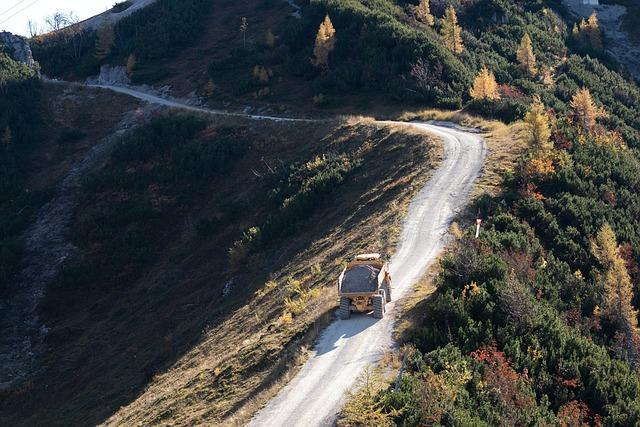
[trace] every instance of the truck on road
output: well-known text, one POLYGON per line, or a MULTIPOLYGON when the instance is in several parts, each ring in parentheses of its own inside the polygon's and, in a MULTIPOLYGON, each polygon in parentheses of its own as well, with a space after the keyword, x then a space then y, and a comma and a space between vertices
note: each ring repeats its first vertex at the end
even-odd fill
POLYGON ((372 311, 375 318, 384 318, 386 303, 391 301, 391 275, 389 269, 389 263, 383 259, 379 253, 358 254, 353 260, 349 262, 340 275, 338 281, 338 290, 340 298, 340 304, 339 315, 341 319, 348 319, 352 311, 359 312, 368 312, 372 311))

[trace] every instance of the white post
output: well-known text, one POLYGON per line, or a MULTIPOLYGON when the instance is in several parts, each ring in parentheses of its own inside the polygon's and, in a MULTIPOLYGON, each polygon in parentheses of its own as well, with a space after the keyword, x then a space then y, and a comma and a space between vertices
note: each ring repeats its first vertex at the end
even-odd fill
POLYGON ((482 222, 482 219, 478 218, 476 221, 476 230, 475 237, 476 239, 479 238, 480 231, 480 227, 482 222))

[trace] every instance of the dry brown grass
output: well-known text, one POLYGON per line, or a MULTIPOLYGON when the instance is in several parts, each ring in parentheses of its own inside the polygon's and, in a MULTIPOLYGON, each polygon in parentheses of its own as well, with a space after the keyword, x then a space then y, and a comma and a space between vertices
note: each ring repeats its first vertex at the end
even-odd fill
MULTIPOLYGON (((155 376, 141 395, 106 421, 105 425, 205 425, 242 425, 292 377, 307 357, 307 352, 320 332, 333 318, 337 300, 334 284, 345 256, 374 249, 389 253, 393 252, 400 230, 400 225, 410 200, 428 178, 436 160, 438 151, 429 137, 400 126, 387 127, 366 118, 348 117, 319 143, 337 147, 357 140, 362 142, 362 149, 368 165, 366 178, 359 184, 357 179, 335 202, 336 208, 353 205, 354 209, 344 212, 339 224, 315 237, 304 250, 297 252, 280 270, 271 272, 269 280, 256 290, 248 303, 229 314, 221 324, 205 332, 201 341, 166 371, 155 376), (287 297, 297 301, 304 292, 304 310, 295 313, 283 303, 287 297), (396 153, 393 167, 388 163, 391 153, 396 153), (312 289, 317 290, 312 294, 306 294, 312 289), (358 185, 367 185, 357 191, 358 185), (358 199, 349 201, 355 194, 358 199)), ((311 226, 316 229, 323 225, 319 223, 311 226)))
MULTIPOLYGON (((337 276, 345 255, 377 248, 392 253, 399 235, 401 222, 412 196, 429 177, 429 168, 415 168, 398 176, 381 178, 379 182, 362 193, 358 208, 348 216, 342 224, 311 243, 307 249, 299 253, 281 270, 273 273, 266 285, 256 291, 250 303, 235 311, 217 328, 206 332, 203 340, 166 372, 155 377, 140 397, 111 417, 106 425, 173 424, 177 425, 214 423, 232 426, 243 425, 292 378, 307 358, 308 351, 322 329, 332 321, 336 300, 332 279, 337 276), (290 293, 286 284, 292 277, 314 282, 310 286, 322 290, 319 295, 305 302, 305 310, 295 315, 287 316, 288 311, 282 302, 290 293), (384 211, 371 210, 371 204, 389 192, 399 191, 384 211)), ((479 128, 485 133, 489 150, 489 158, 475 194, 498 192, 504 172, 513 167, 524 144, 521 124, 508 126, 498 122, 489 122, 461 113, 431 111, 411 118, 455 121, 464 125, 479 128)), ((367 134, 367 143, 374 145, 383 141, 424 138, 419 131, 399 125, 385 125, 384 134, 374 137, 382 127, 370 118, 351 116, 344 118, 342 125, 322 142, 339 145, 367 134)), ((440 263, 435 263, 402 304, 403 315, 396 331, 400 338, 422 320, 425 302, 435 289, 434 282, 440 263)))
POLYGON ((399 115, 397 119, 402 121, 423 120, 448 121, 465 126, 478 129, 484 134, 488 149, 488 155, 482 175, 476 185, 473 196, 476 197, 482 194, 496 195, 501 189, 505 174, 508 174, 514 170, 518 159, 526 147, 526 136, 523 122, 519 121, 508 125, 496 120, 489 120, 474 116, 462 111, 451 111, 431 109, 417 111, 405 112, 399 115))

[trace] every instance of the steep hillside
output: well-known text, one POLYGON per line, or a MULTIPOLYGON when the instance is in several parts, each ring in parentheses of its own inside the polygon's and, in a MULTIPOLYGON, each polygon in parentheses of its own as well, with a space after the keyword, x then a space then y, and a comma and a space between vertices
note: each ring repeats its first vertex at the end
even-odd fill
MULTIPOLYGON (((452 229, 454 240, 435 270, 435 295, 417 302, 405 322, 406 366, 396 389, 397 359, 370 375, 346 407, 338 424, 415 425, 635 425, 640 423, 640 331, 640 237, 636 223, 640 215, 640 88, 627 71, 606 49, 608 40, 595 23, 577 23, 558 0, 430 0, 431 20, 416 9, 417 0, 313 0, 296 9, 286 1, 159 0, 113 25, 96 29, 78 27, 32 39, 34 54, 47 75, 82 81, 105 65, 121 66, 134 84, 145 84, 222 109, 326 117, 332 112, 358 111, 368 115, 469 120, 469 114, 501 121, 489 141, 491 152, 477 198, 452 229), (485 220, 480 238, 473 236, 476 212, 485 220), (462 110, 421 112, 426 107, 462 110)), ((0 189, 0 293, 8 291, 24 265, 24 235, 67 171, 114 130, 125 115, 133 120, 132 132, 115 134, 113 148, 79 180, 63 240, 77 249, 51 281, 37 313, 45 327, 44 352, 34 352, 35 371, 29 380, 0 392, 0 425, 181 424, 244 423, 297 369, 320 330, 332 320, 336 302, 334 283, 346 256, 365 250, 393 251, 406 205, 439 160, 436 140, 401 127, 356 117, 312 122, 272 122, 186 113, 145 106, 111 92, 36 81, 33 72, 0 52, 0 132, 0 189)))
POLYGON ((70 234, 81 253, 69 262, 49 287, 41 316, 49 330, 45 341, 49 350, 37 361, 43 367, 35 379, 2 397, 3 424, 94 424, 104 420, 148 387, 167 393, 166 408, 157 411, 148 407, 135 416, 147 422, 171 412, 176 419, 220 419, 233 409, 232 405, 266 386, 283 368, 270 364, 296 352, 296 344, 315 323, 324 321, 334 304, 333 281, 344 258, 355 251, 392 249, 402 211, 417 184, 424 181, 435 158, 434 145, 423 137, 357 120, 341 123, 280 125, 226 119, 212 122, 204 118, 171 114, 155 119, 117 147, 104 167, 86 180, 70 234), (196 391, 208 415, 193 407, 196 391), (391 174, 386 166, 395 165, 391 174))

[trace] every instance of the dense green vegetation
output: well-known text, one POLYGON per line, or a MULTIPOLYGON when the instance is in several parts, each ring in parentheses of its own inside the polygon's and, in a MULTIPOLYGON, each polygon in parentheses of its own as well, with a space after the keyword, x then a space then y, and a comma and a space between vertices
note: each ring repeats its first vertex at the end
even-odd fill
MULTIPOLYGON (((158 207, 153 198, 162 197, 173 200, 176 205, 199 203, 206 200, 212 182, 232 169, 252 146, 247 139, 238 139, 231 130, 217 129, 215 139, 202 138, 207 122, 194 116, 166 116, 154 120, 118 145, 111 154, 108 166, 84 180, 85 201, 73 234, 77 244, 86 248, 98 248, 105 254, 95 258, 96 265, 85 263, 67 268, 51 288, 59 290, 48 295, 69 295, 62 288, 74 289, 90 271, 100 282, 118 273, 122 280, 130 281, 135 279, 142 266, 158 255, 156 241, 161 235, 151 232, 161 224, 174 221, 174 213, 158 207), (149 194, 149 188, 168 193, 163 196, 149 194)), ((297 232, 299 225, 317 209, 323 206, 325 199, 335 191, 361 163, 357 151, 351 154, 327 152, 310 161, 274 168, 264 181, 265 189, 255 197, 254 203, 263 203, 270 213, 256 226, 241 234, 230 252, 231 263, 235 266, 244 261, 252 253, 263 249, 277 239, 297 232)), ((225 219, 237 214, 238 206, 225 206, 224 218, 211 219, 201 218, 196 225, 196 229, 202 236, 209 236, 224 227, 225 219)), ((51 311, 61 306, 56 300, 47 304, 51 311)))
POLYGON ((174 221, 179 221, 172 209, 163 209, 164 205, 158 203, 157 198, 171 199, 173 207, 208 199, 203 195, 208 192, 212 180, 229 171, 237 159, 243 157, 251 143, 220 131, 215 139, 197 139, 206 126, 205 120, 191 116, 168 116, 155 119, 121 142, 111 154, 108 166, 89 176, 84 180, 82 207, 73 231, 73 238, 80 247, 100 252, 100 256, 91 258, 92 262, 84 262, 67 267, 52 286, 46 309, 52 312, 63 306, 54 299, 54 295, 69 297, 91 273, 93 283, 107 282, 115 274, 125 283, 135 280, 143 269, 162 249, 157 243, 165 234, 156 232, 174 221), (167 192, 162 197, 155 192, 167 192))
MULTIPOLYGON (((301 19, 289 19, 276 33, 275 45, 246 42, 236 34, 228 35, 235 45, 224 58, 211 59, 207 72, 213 83, 231 72, 234 95, 264 92, 272 68, 313 88, 320 105, 335 97, 382 96, 402 104, 453 107, 509 122, 521 119, 536 95, 548 106, 555 160, 547 172, 530 174, 531 157, 523 156, 521 168, 508 174, 503 195, 482 198, 469 210, 486 218, 481 239, 473 239, 471 229, 460 235, 443 260, 436 295, 424 305, 425 318, 407 338, 413 350, 399 390, 384 390, 372 398, 376 412, 399 425, 526 425, 586 423, 612 425, 640 425, 640 340, 637 329, 625 330, 605 315, 605 266, 594 252, 593 240, 605 223, 611 225, 621 247, 617 249, 634 284, 632 304, 640 309, 640 160, 640 89, 607 55, 589 46, 580 46, 570 36, 571 23, 557 15, 558 1, 431 0, 432 14, 440 19, 449 4, 457 9, 465 50, 457 55, 442 45, 439 19, 433 28, 415 19, 412 1, 374 0, 315 0, 305 7, 301 19), (596 129, 581 129, 571 116, 570 100, 580 88, 588 88, 597 105, 608 112, 596 129), (328 13, 338 40, 325 68, 312 64, 316 31, 328 13), (496 76, 501 99, 472 101, 469 90, 483 64, 496 76), (539 71, 533 74, 518 65, 515 52, 525 33, 531 37, 539 71)), ((68 266, 52 286, 44 311, 61 316, 62 300, 87 297, 82 283, 131 283, 170 238, 154 231, 181 220, 180 213, 211 198, 214 183, 254 150, 251 140, 220 129, 209 138, 205 122, 194 117, 160 117, 115 148, 106 167, 85 180, 82 208, 74 225, 74 242, 94 255, 89 263, 68 266)), ((232 268, 296 232, 368 159, 356 150, 321 150, 317 157, 267 169, 250 201, 227 203, 211 218, 199 218, 194 228, 201 238, 221 232, 232 217, 259 205, 262 210, 239 230, 228 231, 232 268)), ((160 1, 115 25, 114 44, 106 58, 95 57, 96 33, 60 34, 36 41, 35 53, 46 74, 77 78, 95 73, 101 63, 124 63, 133 55, 140 67, 168 58, 198 37, 211 1, 160 1)), ((27 115, 38 90, 28 71, 0 54, 2 104, 11 107, 0 111, 0 142, 5 141, 0 154, 0 203, 12 212, 30 204, 20 189, 20 147, 28 141, 27 115)), ((23 226, 2 210, 0 226, 0 291, 21 249, 15 235, 23 226)))
POLYGON ((40 120, 37 110, 40 97, 40 83, 35 77, 35 71, 13 60, 6 53, 0 53, 0 295, 8 284, 9 278, 17 269, 23 248, 19 235, 28 225, 29 213, 42 203, 44 195, 25 191, 25 156, 37 137, 40 120))
POLYGON ((118 22, 109 32, 113 34, 113 45, 109 46, 107 54, 101 58, 96 57, 96 44, 98 36, 95 30, 80 30, 73 28, 65 29, 56 33, 33 38, 32 45, 34 56, 41 66, 44 74, 72 79, 81 79, 97 73, 101 64, 107 63, 125 65, 131 54, 135 59, 136 67, 142 67, 155 60, 169 58, 199 36, 203 29, 204 20, 211 4, 211 0, 193 0, 189 1, 159 0, 150 6, 136 12, 118 22))
MULTIPOLYGON (((593 240, 605 223, 611 225, 621 246, 619 250, 634 283, 633 305, 640 307, 640 235, 636 227, 640 211, 640 164, 638 157, 640 118, 640 92, 635 84, 609 68, 610 60, 596 52, 572 51, 565 23, 545 6, 545 2, 509 2, 498 0, 482 0, 457 4, 466 49, 458 58, 441 50, 424 49, 437 57, 421 58, 413 48, 392 65, 405 64, 405 74, 413 62, 422 59, 423 75, 434 76, 433 67, 446 70, 452 60, 459 74, 444 73, 429 84, 404 79, 402 72, 379 59, 383 50, 392 58, 397 46, 417 42, 426 47, 428 37, 439 37, 429 27, 418 31, 401 6, 388 1, 366 2, 316 2, 314 20, 329 10, 339 39, 329 71, 316 77, 323 91, 335 90, 330 78, 345 72, 349 58, 363 68, 375 63, 367 78, 395 79, 399 86, 379 86, 398 95, 402 89, 426 89, 421 100, 448 105, 450 97, 432 96, 439 82, 456 95, 455 106, 468 102, 467 90, 456 90, 457 76, 474 76, 483 64, 495 73, 502 99, 469 103, 468 110, 509 121, 521 117, 535 94, 552 110, 552 141, 561 159, 545 173, 530 174, 532 157, 522 158, 522 166, 508 177, 502 196, 480 199, 471 211, 479 210, 486 219, 485 232, 475 241, 470 230, 459 238, 442 263, 437 294, 425 306, 425 319, 408 338, 415 349, 399 390, 383 390, 374 399, 374 409, 397 425, 532 425, 580 422, 611 425, 637 425, 640 421, 640 340, 637 329, 625 329, 600 312, 605 302, 604 266, 594 254, 593 240), (587 132, 571 119, 569 100, 583 86, 590 90, 598 104, 608 112, 601 130, 587 132), (553 81, 529 75, 515 63, 516 46, 526 31, 531 36, 540 69, 549 68, 553 81), (371 42, 380 49, 366 49, 351 40, 371 27, 381 28, 378 35, 396 43, 371 42), (621 136, 629 148, 603 143, 602 132, 621 136), (354 15, 368 23, 365 27, 354 15)), ((445 2, 432 1, 435 16, 445 2)))

